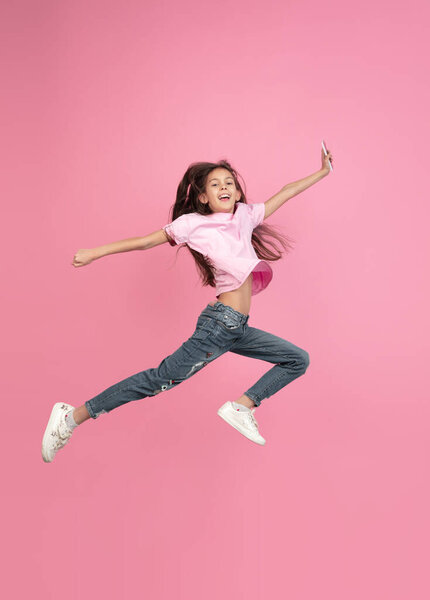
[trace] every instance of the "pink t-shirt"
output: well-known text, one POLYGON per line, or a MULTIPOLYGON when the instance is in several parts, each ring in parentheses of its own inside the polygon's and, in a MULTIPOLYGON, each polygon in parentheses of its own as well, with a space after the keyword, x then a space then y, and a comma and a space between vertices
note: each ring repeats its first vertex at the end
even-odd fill
POLYGON ((251 242, 252 231, 264 220, 265 203, 246 204, 242 202, 236 202, 234 214, 219 212, 208 215, 202 215, 198 213, 190 213, 182 215, 163 227, 169 238, 169 244, 176 245, 185 243, 190 247, 211 259, 215 267, 216 295, 239 288, 252 271, 252 295, 259 293, 267 287, 273 276, 273 271, 269 263, 258 258, 251 242))

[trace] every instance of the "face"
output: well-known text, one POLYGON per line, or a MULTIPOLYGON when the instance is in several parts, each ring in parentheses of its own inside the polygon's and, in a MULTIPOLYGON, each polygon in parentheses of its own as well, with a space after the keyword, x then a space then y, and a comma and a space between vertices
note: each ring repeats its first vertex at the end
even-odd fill
POLYGON ((241 195, 236 187, 234 179, 230 171, 224 168, 216 168, 208 174, 206 185, 206 193, 200 196, 200 201, 209 205, 213 212, 227 212, 234 213, 235 202, 239 200, 241 195), (228 198, 222 199, 223 196, 228 196, 228 198))

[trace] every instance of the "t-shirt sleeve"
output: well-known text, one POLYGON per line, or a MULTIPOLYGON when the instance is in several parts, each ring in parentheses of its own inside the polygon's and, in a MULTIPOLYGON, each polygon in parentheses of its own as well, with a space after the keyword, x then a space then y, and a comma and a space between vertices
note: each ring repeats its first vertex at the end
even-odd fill
POLYGON ((246 204, 247 209, 248 211, 248 215, 252 225, 252 228, 255 228, 263 222, 265 213, 265 202, 260 203, 246 204))
POLYGON ((189 215, 181 215, 176 219, 161 228, 166 232, 168 239, 170 245, 174 246, 188 241, 189 237, 190 224, 189 223, 189 215))

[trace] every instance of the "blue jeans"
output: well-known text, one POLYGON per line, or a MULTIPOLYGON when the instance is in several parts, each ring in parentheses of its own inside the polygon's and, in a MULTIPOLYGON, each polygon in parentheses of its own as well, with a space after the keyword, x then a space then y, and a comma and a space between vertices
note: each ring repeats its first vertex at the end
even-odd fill
POLYGON ((259 407, 262 400, 271 396, 298 377, 304 374, 309 364, 309 356, 306 351, 280 337, 248 325, 249 316, 242 313, 218 301, 214 305, 208 304, 199 315, 194 332, 177 350, 162 360, 158 367, 144 370, 113 385, 84 403, 91 417, 95 418, 131 401, 138 400, 174 388, 198 372, 227 351, 275 364, 244 393, 259 407))

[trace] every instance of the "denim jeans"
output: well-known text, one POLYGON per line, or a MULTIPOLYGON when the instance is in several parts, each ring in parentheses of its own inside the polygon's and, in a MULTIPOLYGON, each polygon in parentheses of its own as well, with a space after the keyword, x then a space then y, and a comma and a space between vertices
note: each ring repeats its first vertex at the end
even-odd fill
POLYGON ((258 406, 265 399, 270 397, 305 372, 309 364, 309 356, 306 351, 280 337, 248 325, 249 316, 242 313, 218 301, 214 305, 208 304, 199 315, 194 332, 177 350, 162 360, 158 367, 141 371, 109 387, 85 403, 90 416, 95 419, 102 413, 107 413, 121 405, 172 389, 198 372, 228 351, 244 356, 266 361, 275 365, 244 393, 258 406))

